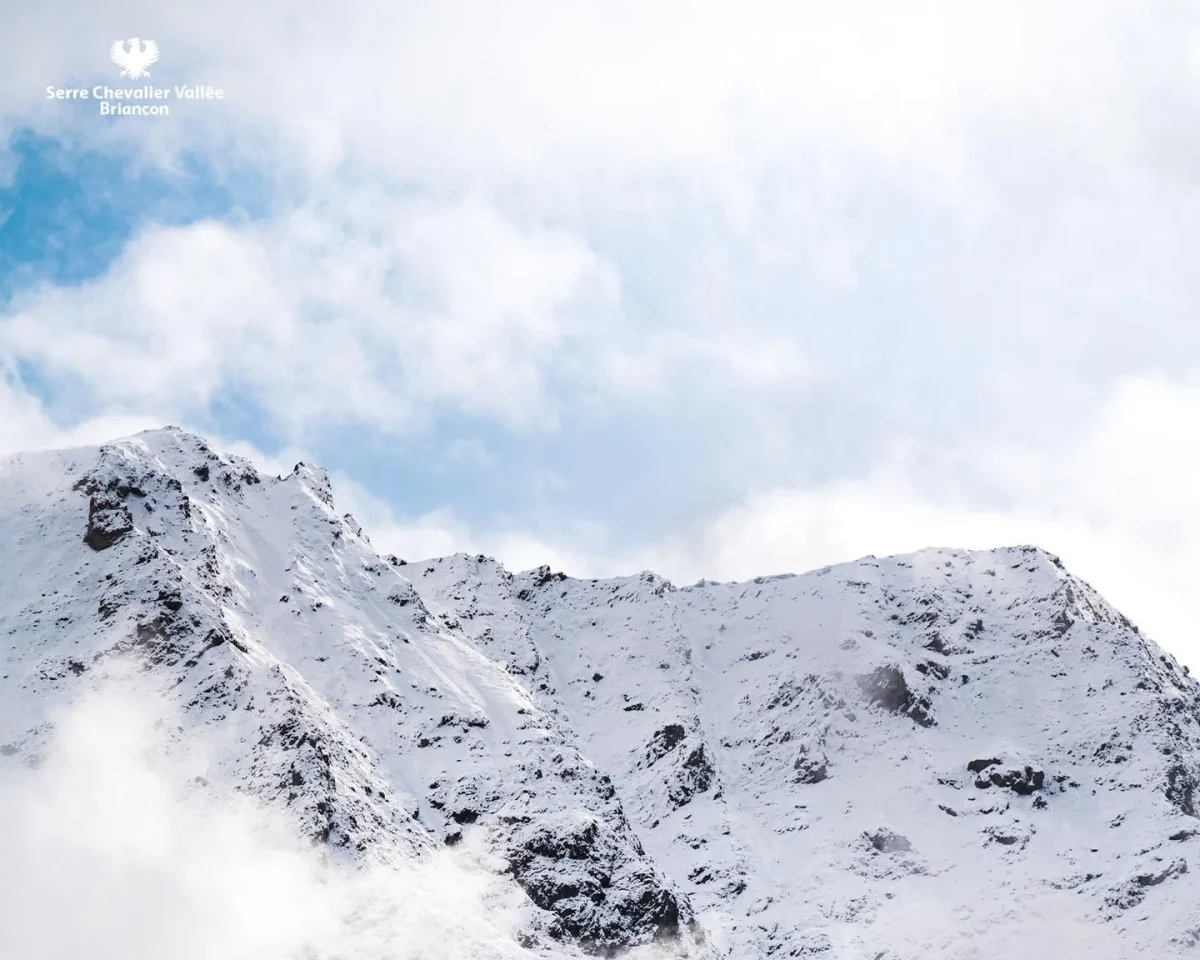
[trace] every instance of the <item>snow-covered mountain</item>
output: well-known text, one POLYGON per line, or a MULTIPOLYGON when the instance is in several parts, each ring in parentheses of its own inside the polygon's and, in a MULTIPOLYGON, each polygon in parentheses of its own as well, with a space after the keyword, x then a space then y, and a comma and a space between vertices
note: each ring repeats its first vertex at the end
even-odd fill
POLYGON ((528 899, 521 941, 532 954, 614 954, 653 941, 677 956, 874 958, 1052 956, 1200 956, 1200 883, 1189 869, 1200 846, 1200 689, 1181 667, 1050 555, 1031 546, 982 552, 935 550, 883 560, 870 558, 800 575, 678 588, 654 575, 581 581, 544 569, 513 575, 491 558, 459 556, 410 563, 378 554, 352 517, 338 515, 324 471, 304 464, 275 479, 171 427, 95 448, 20 455, 0 462, 0 776, 46 754, 57 714, 132 660, 179 711, 181 738, 202 730, 218 747, 204 789, 238 789, 288 813, 302 833, 343 861, 416 861, 445 846, 481 846, 528 899))

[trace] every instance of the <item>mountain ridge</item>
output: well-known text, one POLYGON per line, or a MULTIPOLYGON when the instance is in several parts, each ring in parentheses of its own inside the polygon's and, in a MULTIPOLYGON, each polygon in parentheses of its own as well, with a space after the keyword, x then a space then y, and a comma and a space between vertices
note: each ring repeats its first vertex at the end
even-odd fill
POLYGON ((327 472, 305 463, 277 479, 175 427, 105 444, 0 460, 0 534, 14 556, 0 585, 0 628, 6 640, 0 711, 0 770, 43 753, 53 732, 50 707, 76 699, 116 656, 135 657, 171 694, 189 724, 223 734, 215 778, 289 812, 303 834, 347 861, 412 859, 480 835, 530 901, 524 942, 533 953, 580 950, 606 955, 656 941, 687 956, 998 956, 1042 914, 1078 915, 1081 930, 1165 955, 1194 955, 1200 931, 1187 852, 1194 841, 1200 758, 1200 691, 1184 669, 1050 553, 1030 546, 976 552, 939 549, 745 581, 676 587, 654 573, 583 581, 543 568, 512 574, 491 558, 465 554, 408 563, 380 556, 354 518, 337 514, 327 472), (913 929, 906 915, 917 904, 937 904, 937 929, 913 929))

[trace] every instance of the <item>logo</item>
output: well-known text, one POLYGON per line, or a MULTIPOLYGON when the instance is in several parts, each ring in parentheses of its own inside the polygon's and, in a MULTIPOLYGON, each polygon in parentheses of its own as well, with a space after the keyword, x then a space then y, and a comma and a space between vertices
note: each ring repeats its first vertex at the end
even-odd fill
POLYGON ((113 62, 121 67, 121 76, 136 79, 150 75, 147 68, 159 59, 158 43, 150 40, 142 41, 138 38, 132 38, 126 41, 117 40, 111 46, 110 55, 113 62), (124 49, 127 41, 129 50, 124 49))
MULTIPOLYGON (((147 81, 112 87, 101 82, 90 87, 60 87, 51 83, 45 87, 45 98, 52 101, 93 101, 100 117, 166 117, 172 114, 172 106, 184 105, 190 110, 192 104, 209 101, 224 101, 225 89, 211 85, 195 83, 180 83, 165 87, 147 81)), ((121 68, 121 76, 137 81, 150 77, 148 68, 159 60, 159 47, 155 41, 132 38, 113 42, 110 48, 110 59, 121 68)))

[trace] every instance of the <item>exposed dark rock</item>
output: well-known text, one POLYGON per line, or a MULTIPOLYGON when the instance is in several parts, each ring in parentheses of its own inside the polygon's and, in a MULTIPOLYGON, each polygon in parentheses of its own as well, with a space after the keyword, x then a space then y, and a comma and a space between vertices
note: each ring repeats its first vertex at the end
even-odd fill
MULTIPOLYGON (((791 706, 804 692, 805 687, 795 680, 788 680, 781 683, 771 700, 766 703, 766 709, 785 708, 791 706)), ((814 682, 818 679, 812 674, 804 678, 806 682, 814 682)))
POLYGON ((967 769, 972 773, 980 773, 988 767, 1002 763, 1002 759, 998 758, 992 758, 990 759, 977 759, 970 761, 967 765, 967 769))
POLYGON ((1186 873, 1187 869, 1186 861, 1178 861, 1177 863, 1157 873, 1139 875, 1134 878, 1134 882, 1143 887, 1150 886, 1155 886, 1163 882, 1172 875, 1186 873))
POLYGON ((873 673, 859 678, 859 685, 869 701, 893 712, 898 712, 907 707, 911 700, 911 695, 902 671, 894 665, 878 667, 873 673))
POLYGON ((424 611, 424 605, 414 587, 409 583, 400 583, 391 588, 387 596, 389 602, 400 607, 405 607, 414 603, 419 610, 424 611))
POLYGON ((646 748, 647 765, 651 765, 675 748, 685 737, 685 728, 679 724, 670 724, 655 732, 646 748))
POLYGON ((882 828, 872 833, 864 833, 864 837, 874 851, 882 853, 900 853, 912 851, 912 844, 907 838, 889 829, 882 828))
POLYGON ((1188 871, 1187 860, 1179 859, 1162 869, 1163 870, 1136 875, 1123 886, 1115 890, 1106 900, 1107 905, 1122 909, 1127 909, 1140 903, 1146 896, 1148 889, 1159 885, 1170 878, 1185 875, 1188 871))
POLYGON ((87 528, 83 540, 94 551, 102 551, 112 546, 133 529, 132 516, 122 500, 114 495, 99 493, 92 496, 89 501, 89 512, 87 528))
POLYGON ((177 612, 183 607, 183 602, 180 593, 174 590, 161 590, 158 594, 156 599, 168 610, 172 612, 177 612))
POLYGON ((1167 770, 1167 784, 1164 792, 1167 799, 1186 815, 1194 817, 1198 815, 1195 803, 1198 780, 1196 774, 1181 764, 1176 764, 1167 770))
POLYGON ((1055 635, 1060 637, 1064 635, 1070 627, 1074 624, 1074 620, 1064 611, 1060 611, 1055 617, 1053 621, 1053 630, 1055 635))
MULTIPOLYGON (((1022 768, 1013 768, 1003 772, 995 771, 980 775, 975 782, 975 786, 981 789, 986 789, 993 786, 1011 790, 1019 795, 1026 796, 1043 789, 1045 780, 1045 772, 1026 766, 1022 768)), ((979 769, 983 771, 997 761, 994 761, 979 769)))
POLYGON ((712 786, 716 778, 715 771, 702 744, 693 749, 681 765, 679 774, 668 790, 668 798, 673 809, 686 805, 695 795, 708 791, 712 786))
POLYGON ((929 642, 924 645, 924 648, 937 653, 948 655, 950 651, 949 647, 942 638, 940 634, 935 632, 929 642))
POLYGON ((869 702, 892 712, 906 714, 921 726, 928 727, 935 723, 929 712, 931 705, 929 699, 916 697, 909 689, 901 669, 895 665, 885 665, 874 670, 871 674, 860 676, 857 683, 869 702))
POLYGON ((562 581, 566 579, 566 574, 562 572, 552 572, 548 565, 544 565, 534 570, 534 578, 533 585, 536 587, 541 587, 553 581, 562 581))
POLYGON ((132 647, 140 652, 152 663, 174 664, 181 660, 193 631, 191 626, 187 621, 168 614, 161 614, 147 620, 142 620, 136 623, 132 647))
POLYGON ((617 884, 613 873, 620 868, 621 846, 616 837, 593 821, 570 833, 553 832, 544 828, 526 837, 509 855, 509 869, 534 904, 555 914, 557 922, 550 932, 555 938, 573 940, 589 953, 607 957, 615 956, 635 943, 675 939, 680 935, 682 923, 681 904, 661 878, 644 870, 626 873, 617 884), (605 911, 595 909, 598 903, 605 903, 605 911))
POLYGON ((915 668, 917 672, 923 675, 931 675, 938 679, 946 679, 950 672, 950 667, 945 664, 941 664, 934 661, 924 661, 917 664, 915 668))
POLYGON ((806 755, 801 755, 794 761, 794 769, 796 773, 794 777, 794 782, 802 784, 815 784, 828 779, 828 761, 824 755, 817 757, 810 757, 806 755))

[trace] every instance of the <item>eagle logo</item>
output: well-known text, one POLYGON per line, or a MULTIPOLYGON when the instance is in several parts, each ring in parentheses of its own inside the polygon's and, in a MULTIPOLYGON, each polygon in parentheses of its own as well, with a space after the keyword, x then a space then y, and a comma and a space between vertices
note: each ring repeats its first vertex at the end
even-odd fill
POLYGON ((132 38, 126 41, 113 41, 110 51, 111 60, 122 68, 120 76, 134 79, 149 76, 148 66, 156 62, 160 56, 156 41, 142 41, 138 38, 132 38), (126 42, 129 44, 129 50, 124 49, 126 42))

